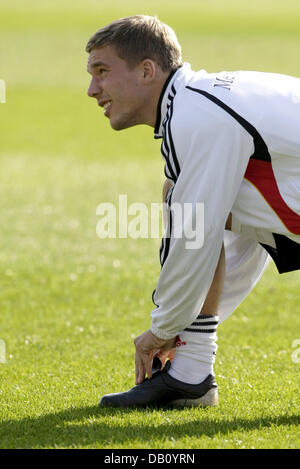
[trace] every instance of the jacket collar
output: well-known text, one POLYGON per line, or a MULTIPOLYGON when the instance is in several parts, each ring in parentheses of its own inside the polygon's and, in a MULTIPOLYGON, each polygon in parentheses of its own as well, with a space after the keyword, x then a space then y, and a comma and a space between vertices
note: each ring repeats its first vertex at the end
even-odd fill
POLYGON ((190 64, 184 63, 181 67, 171 72, 166 81, 162 89, 158 103, 157 110, 157 114, 155 127, 154 132, 154 138, 158 139, 163 137, 163 132, 162 134, 163 127, 162 125, 167 113, 168 96, 171 88, 174 83, 180 78, 184 76, 189 71, 190 73, 190 64))

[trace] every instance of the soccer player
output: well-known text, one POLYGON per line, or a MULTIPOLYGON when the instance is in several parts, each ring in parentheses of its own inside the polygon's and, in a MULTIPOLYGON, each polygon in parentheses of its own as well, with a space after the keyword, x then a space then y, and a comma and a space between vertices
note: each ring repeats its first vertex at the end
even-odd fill
POLYGON ((87 68, 92 77, 87 95, 96 99, 113 129, 118 130, 141 124, 153 126, 155 138, 161 139, 161 151, 165 164, 164 199, 167 205, 167 225, 160 252, 161 270, 153 297, 155 307, 151 314, 151 328, 135 339, 136 385, 129 391, 102 396, 100 406, 129 407, 160 405, 186 406, 218 405, 218 393, 213 368, 216 353, 217 325, 229 316, 250 292, 261 276, 272 257, 280 273, 300 269, 300 79, 284 75, 244 71, 210 74, 203 70, 194 72, 188 63, 182 63, 181 48, 173 30, 154 17, 137 15, 118 20, 101 29, 92 36, 85 49, 89 54, 87 68), (203 231, 203 244, 195 248, 186 234, 186 225, 196 227, 196 233, 203 231), (192 208, 183 220, 180 232, 174 208, 188 203, 192 208), (159 356, 163 364, 171 349, 174 359, 156 372, 151 368, 159 356), (204 223, 199 226, 198 205, 204 205, 204 223))

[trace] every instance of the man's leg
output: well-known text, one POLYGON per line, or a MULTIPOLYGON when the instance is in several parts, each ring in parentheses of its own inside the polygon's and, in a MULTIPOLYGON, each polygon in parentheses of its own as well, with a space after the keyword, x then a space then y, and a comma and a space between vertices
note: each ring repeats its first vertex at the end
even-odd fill
POLYGON ((208 294, 201 310, 200 315, 213 316, 217 315, 217 311, 224 285, 225 277, 225 252, 224 245, 222 245, 222 248, 219 261, 215 272, 212 284, 209 290, 208 294))
POLYGON ((224 246, 222 246, 219 262, 209 291, 200 313, 196 319, 190 326, 180 333, 177 342, 174 356, 169 373, 173 377, 188 384, 198 384, 204 381, 208 375, 213 375, 213 368, 217 347, 216 343, 217 339, 217 332, 218 318, 217 314, 220 298, 223 290, 225 275, 225 253, 224 246))

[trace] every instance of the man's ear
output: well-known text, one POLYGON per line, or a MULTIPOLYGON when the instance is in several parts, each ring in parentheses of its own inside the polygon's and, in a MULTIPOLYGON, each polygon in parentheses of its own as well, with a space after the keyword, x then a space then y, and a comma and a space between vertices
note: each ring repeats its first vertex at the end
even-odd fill
POLYGON ((149 59, 144 59, 141 63, 141 71, 143 74, 144 83, 150 83, 155 79, 156 75, 156 69, 157 65, 156 64, 153 60, 149 59))

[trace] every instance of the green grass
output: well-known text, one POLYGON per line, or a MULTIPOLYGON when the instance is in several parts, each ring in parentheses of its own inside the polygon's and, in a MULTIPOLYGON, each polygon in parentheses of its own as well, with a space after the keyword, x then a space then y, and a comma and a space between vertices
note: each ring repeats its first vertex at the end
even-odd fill
POLYGON ((213 71, 239 69, 259 69, 300 75, 298 56, 300 42, 299 23, 300 7, 297 1, 273 2, 270 14, 270 1, 236 2, 172 2, 172 11, 169 2, 97 2, 92 0, 73 2, 63 1, 27 2, 2 0, 0 26, 0 77, 7 83, 7 104, 0 104, 1 158, 0 189, 1 224, 0 241, 0 339, 5 340, 7 364, 0 364, 0 448, 299 448, 299 364, 292 362, 293 341, 300 338, 299 299, 299 272, 279 276, 271 265, 253 293, 219 329, 219 347, 215 369, 220 391, 220 405, 217 409, 170 411, 134 411, 98 410, 97 403, 102 394, 126 389, 134 384, 134 355, 133 338, 150 326, 151 296, 160 269, 158 258, 159 240, 100 240, 96 235, 96 208, 101 201, 117 203, 119 194, 128 194, 128 202, 159 202, 163 174, 158 142, 152 140, 152 128, 140 127, 119 133, 113 132, 97 107, 85 94, 88 84, 84 46, 90 35, 105 22, 134 12, 156 14, 175 28, 182 43, 185 60, 191 61, 194 67, 213 71))

